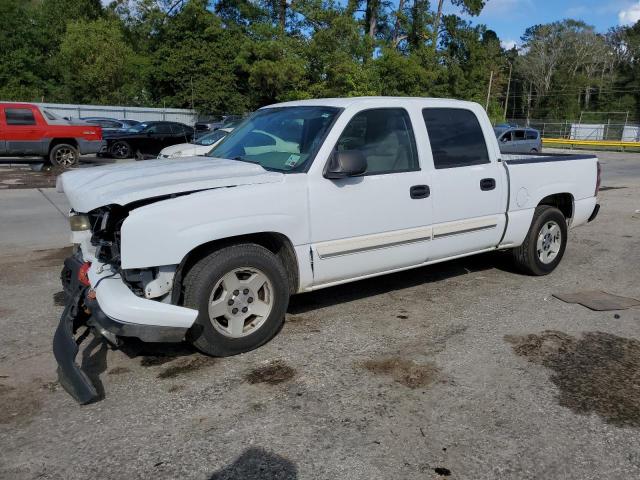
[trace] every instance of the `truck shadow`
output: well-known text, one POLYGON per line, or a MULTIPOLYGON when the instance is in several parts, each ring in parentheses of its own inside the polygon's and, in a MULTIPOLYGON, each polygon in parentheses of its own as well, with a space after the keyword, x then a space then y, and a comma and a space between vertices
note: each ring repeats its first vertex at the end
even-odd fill
POLYGON ((298 478, 297 471, 297 467, 289 460, 279 455, 267 451, 261 448, 252 447, 244 451, 233 463, 218 470, 211 474, 208 480, 294 480, 298 478))
POLYGON ((511 260, 511 255, 507 252, 491 252, 483 254, 476 255, 437 264, 385 275, 383 282, 380 276, 332 287, 313 292, 292 296, 287 313, 295 315, 305 313, 317 309, 379 295, 420 285, 442 281, 447 279, 472 273, 495 269, 515 274, 516 272, 511 260))

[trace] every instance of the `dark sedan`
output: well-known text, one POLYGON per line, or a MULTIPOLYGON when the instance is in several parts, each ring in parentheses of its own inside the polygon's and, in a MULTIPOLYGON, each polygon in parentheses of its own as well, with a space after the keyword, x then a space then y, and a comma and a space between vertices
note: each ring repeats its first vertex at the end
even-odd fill
POLYGON ((134 156, 141 158, 148 156, 156 156, 164 148, 171 145, 190 142, 194 135, 194 128, 181 123, 162 121, 150 121, 141 123, 125 130, 103 133, 106 144, 103 152, 119 159, 128 158, 134 156))
POLYGON ((105 132, 128 129, 140 123, 139 121, 128 119, 119 120, 115 119, 106 117, 81 117, 80 119, 92 125, 97 125, 101 127, 104 133, 105 132))

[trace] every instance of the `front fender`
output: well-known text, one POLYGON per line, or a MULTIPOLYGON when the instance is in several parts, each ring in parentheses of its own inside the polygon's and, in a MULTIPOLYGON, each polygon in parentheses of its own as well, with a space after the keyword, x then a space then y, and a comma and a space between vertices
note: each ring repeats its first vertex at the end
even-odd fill
MULTIPOLYGON (((250 185, 204 191, 162 201, 133 210, 123 223, 121 231, 121 265, 123 269, 144 268, 181 263, 186 255, 199 246, 212 241, 242 235, 266 232, 279 233, 287 237, 294 246, 308 242, 309 235, 306 184, 298 179, 276 184, 250 185)), ((304 177, 304 175, 290 175, 286 177, 304 177)))

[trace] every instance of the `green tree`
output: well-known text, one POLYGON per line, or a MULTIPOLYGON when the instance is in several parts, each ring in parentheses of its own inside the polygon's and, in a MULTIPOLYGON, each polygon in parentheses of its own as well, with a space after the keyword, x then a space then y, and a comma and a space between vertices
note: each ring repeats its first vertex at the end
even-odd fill
POLYGON ((146 104, 148 100, 144 87, 145 82, 141 75, 144 70, 144 59, 138 56, 126 42, 119 23, 108 19, 82 20, 69 23, 58 53, 53 62, 56 66, 63 84, 59 92, 63 100, 81 103, 123 104, 146 104))

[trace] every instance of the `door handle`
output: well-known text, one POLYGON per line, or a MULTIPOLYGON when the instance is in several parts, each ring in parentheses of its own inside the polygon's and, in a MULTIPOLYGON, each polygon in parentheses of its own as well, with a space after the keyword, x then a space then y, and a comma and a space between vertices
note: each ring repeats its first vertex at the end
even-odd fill
POLYGON ((480 181, 480 187, 482 191, 487 191, 495 189, 496 185, 496 182, 494 178, 485 178, 480 181))
POLYGON ((430 196, 430 189, 428 185, 415 185, 410 188, 410 195, 412 199, 422 199, 426 198, 430 196))

